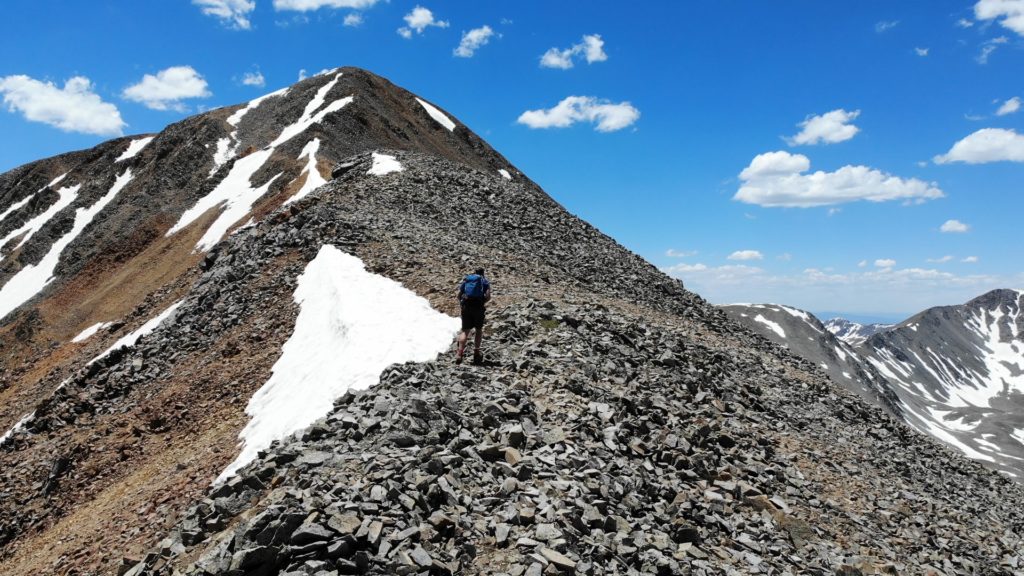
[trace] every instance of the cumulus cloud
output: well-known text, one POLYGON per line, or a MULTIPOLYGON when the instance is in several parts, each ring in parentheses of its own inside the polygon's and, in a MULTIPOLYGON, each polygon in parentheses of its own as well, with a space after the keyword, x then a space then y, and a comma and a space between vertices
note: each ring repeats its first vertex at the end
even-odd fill
POLYGON ((466 58, 474 56, 476 50, 488 43, 494 32, 487 24, 483 26, 463 33, 460 44, 453 51, 453 55, 466 58))
POLYGON ((980 259, 976 256, 968 256, 961 260, 962 263, 977 263, 980 259))
POLYGON ((257 70, 254 72, 248 72, 244 74, 241 81, 243 85, 259 87, 265 87, 266 84, 265 79, 261 72, 257 70))
POLYGON ((369 8, 375 5, 379 0, 273 0, 274 9, 278 11, 296 11, 300 12, 313 11, 323 8, 348 9, 353 9, 360 10, 369 8))
POLYGON ((251 23, 248 16, 255 8, 255 0, 192 0, 193 5, 198 6, 203 14, 218 18, 225 25, 237 29, 247 30, 251 28, 251 23))
POLYGON ((737 260, 741 261, 758 260, 763 260, 763 256, 762 253, 756 250, 740 250, 732 253, 726 258, 729 260, 737 260))
POLYGON ((208 97, 212 95, 204 78, 190 66, 174 66, 161 71, 154 75, 146 74, 141 81, 125 89, 122 94, 125 99, 141 103, 150 109, 184 111, 186 108, 182 101, 188 99, 208 97))
POLYGON ((985 128, 977 131, 956 142, 946 154, 936 156, 933 161, 939 164, 944 164, 954 162, 962 162, 970 164, 978 164, 1002 161, 1024 162, 1024 135, 1018 133, 1011 129, 985 128))
POLYGON ((954 259, 954 256, 950 255, 946 255, 939 258, 929 258, 925 260, 930 263, 945 263, 950 261, 954 259))
POLYGON ((966 224, 954 219, 951 219, 944 222, 940 228, 941 233, 965 233, 969 231, 970 227, 966 224))
POLYGON ((126 125, 115 105, 104 101, 93 90, 92 84, 88 78, 80 76, 69 78, 61 88, 48 81, 40 81, 25 75, 0 76, 0 94, 9 111, 22 114, 26 120, 44 123, 64 131, 107 136, 120 136, 126 125))
POLYGON ((604 42, 599 34, 583 35, 581 42, 565 49, 551 48, 540 57, 540 67, 567 69, 574 67, 574 57, 583 57, 588 64, 605 61, 609 58, 603 48, 604 42))
POLYGON ((901 22, 897 21, 880 21, 875 24, 875 29, 876 33, 882 33, 887 31, 897 26, 901 22))
POLYGON ((305 80, 308 76, 307 70, 303 68, 299 70, 297 78, 298 82, 299 81, 305 80))
POLYGON ((448 28, 449 22, 435 19, 432 11, 424 7, 417 5, 414 9, 403 17, 407 25, 398 29, 398 34, 407 39, 411 39, 414 33, 422 34, 426 28, 431 27, 448 28))
POLYGON ((915 47, 914 50, 917 55, 923 57, 927 56, 929 52, 929 48, 925 48, 915 47))
POLYGON ((1016 113, 1021 108, 1021 98, 1015 96, 1005 101, 999 108, 996 113, 997 116, 1002 116, 1016 113))
POLYGON ((595 130, 602 132, 612 132, 628 127, 639 119, 640 111, 628 102, 615 103, 589 96, 569 96, 550 109, 529 110, 520 115, 517 121, 534 129, 545 128, 561 128, 568 127, 578 122, 590 122, 596 124, 595 130))
POLYGON ((676 250, 671 248, 665 251, 665 256, 672 258, 682 258, 694 256, 697 254, 697 250, 684 251, 676 250))
POLYGON ((974 5, 975 19, 980 21, 996 20, 1002 26, 1024 37, 1024 3, 1020 0, 980 0, 974 5))
POLYGON ((821 115, 809 116, 798 125, 801 129, 799 133, 785 141, 791 146, 823 144, 831 144, 850 140, 859 132, 859 128, 850 123, 859 116, 860 110, 849 111, 838 109, 821 115))
POLYGON ((364 19, 361 12, 353 12, 346 15, 343 21, 343 25, 347 27, 357 27, 363 25, 364 19))
POLYGON ((844 166, 833 172, 818 171, 806 174, 810 167, 810 161, 806 156, 782 151, 758 154, 740 174, 742 185, 732 199, 746 203, 769 207, 811 207, 831 205, 862 200, 873 202, 900 200, 919 203, 930 199, 941 198, 945 194, 934 184, 915 179, 904 179, 864 166, 844 166))
POLYGON ((960 18, 956 23, 957 26, 961 28, 968 28, 973 27, 974 23, 971 21, 964 18, 960 18))
POLYGON ((874 262, 875 267, 882 268, 890 268, 896 265, 896 261, 892 259, 876 259, 874 262))

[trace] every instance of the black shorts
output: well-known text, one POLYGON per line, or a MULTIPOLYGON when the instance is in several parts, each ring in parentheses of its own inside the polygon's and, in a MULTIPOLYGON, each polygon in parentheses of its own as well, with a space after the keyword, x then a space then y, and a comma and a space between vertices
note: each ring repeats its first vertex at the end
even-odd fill
POLYGON ((462 330, 465 331, 473 329, 482 330, 485 318, 485 306, 481 303, 466 302, 462 304, 461 309, 462 330))

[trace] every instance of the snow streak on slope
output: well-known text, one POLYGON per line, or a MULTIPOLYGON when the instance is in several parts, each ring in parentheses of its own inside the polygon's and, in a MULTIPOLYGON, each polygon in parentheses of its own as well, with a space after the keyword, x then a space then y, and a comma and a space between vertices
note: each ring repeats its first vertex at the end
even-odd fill
POLYGON ((755 316, 754 320, 767 326, 774 332, 782 338, 786 338, 786 333, 778 323, 769 320, 760 314, 755 316))
MULTIPOLYGON (((208 251, 223 237, 231 226, 238 222, 250 212, 253 206, 268 190, 280 173, 258 187, 252 187, 251 178, 275 152, 276 148, 324 119, 326 115, 341 109, 353 100, 352 96, 342 98, 324 106, 327 94, 337 83, 343 74, 339 73, 334 78, 319 89, 298 120, 283 129, 277 138, 263 149, 248 155, 236 161, 230 171, 212 191, 183 213, 179 220, 165 235, 170 236, 186 227, 212 208, 223 207, 221 212, 196 245, 197 250, 208 251)), ((248 111, 257 106, 264 99, 284 92, 280 91, 250 102, 249 106, 240 110, 226 120, 235 126, 248 111)), ((302 150, 310 156, 310 176, 315 172, 315 151, 310 153, 309 144, 302 150)), ((222 149, 227 149, 222 139, 219 143, 215 162, 219 161, 222 149)), ((229 160, 235 153, 230 150, 225 155, 229 160)), ((236 139, 236 134, 232 133, 232 139, 236 139)))
POLYGON ((314 137, 300 152, 299 159, 307 157, 307 164, 303 173, 307 175, 304 183, 298 192, 284 202, 288 204, 299 200, 304 197, 317 188, 327 183, 317 168, 317 163, 316 154, 320 146, 320 140, 314 137))
POLYGON ((68 187, 64 187, 58 190, 59 199, 42 213, 37 215, 21 226, 0 239, 0 247, 14 238, 21 236, 19 243, 12 247, 12 251, 23 245, 48 222, 60 212, 72 204, 77 197, 77 194, 81 184, 68 187))
POLYGON ((0 437, 0 447, 14 434, 24 429, 26 425, 34 419, 35 413, 34 411, 26 415, 16 423, 13 427, 0 437))
POLYGON ((416 97, 417 102, 422 106, 433 119, 439 123, 449 131, 454 131, 456 126, 455 122, 434 106, 416 97))
MULTIPOLYGON (((57 177, 45 186, 35 193, 31 194, 23 199, 14 203, 2 213, 0 213, 0 223, 13 213, 25 205, 38 194, 60 182, 67 175, 66 173, 57 177)), ((0 240, 0 247, 1 245, 7 240, 0 240)), ((8 239, 14 236, 10 236, 4 238, 8 239)))
POLYGON ((120 162, 134 157, 152 141, 156 137, 147 137, 135 140, 130 142, 128 148, 114 162, 120 162))
POLYGON ((135 345, 139 339, 153 332, 179 308, 183 301, 178 301, 173 304, 156 316, 145 323, 137 329, 120 338, 105 351, 88 362, 88 366, 100 360, 121 347, 130 347, 135 345))
POLYGON ((372 165, 367 174, 381 176, 393 172, 403 171, 402 165, 397 161, 396 157, 389 155, 372 152, 372 165))
POLYGON ((366 271, 362 261, 329 245, 324 245, 299 278, 294 297, 300 308, 293 333, 282 349, 282 355, 274 365, 272 376, 252 398, 245 411, 252 417, 241 433, 242 449, 237 459, 224 470, 216 482, 227 479, 273 442, 308 426, 331 411, 334 400, 350 389, 365 389, 377 383, 383 370, 394 363, 431 360, 449 347, 460 322, 434 310, 426 300, 392 280, 366 271))
POLYGON ((269 93, 248 102, 246 106, 238 110, 226 119, 226 122, 235 128, 228 137, 221 138, 218 142, 214 157, 214 166, 211 170, 209 175, 211 176, 216 173, 219 168, 236 156, 238 147, 238 132, 237 128, 242 119, 251 111, 255 109, 266 100, 273 97, 282 96, 288 92, 289 88, 285 88, 269 93))
MULTIPOLYGON (((117 177, 111 189, 99 201, 87 208, 78 208, 72 229, 54 242, 47 253, 38 264, 25 266, 0 289, 0 318, 5 316, 35 295, 53 280, 53 274, 62 252, 91 222, 96 215, 104 209, 131 180, 132 176, 131 170, 127 169, 124 173, 117 177)), ((78 186, 74 186, 74 192, 77 192, 78 186)))
POLYGON ((111 322, 100 322, 88 327, 82 331, 71 340, 71 342, 76 343, 84 341, 97 333, 98 331, 111 325, 111 322))
POLYGON ((199 200, 194 206, 183 213, 179 220, 165 235, 170 236, 181 230, 199 218, 210 209, 221 207, 221 212, 196 245, 197 250, 208 251, 221 239, 231 226, 249 213, 252 207, 266 192, 280 174, 274 176, 261 186, 255 187, 251 184, 251 178, 260 169, 273 153, 273 149, 268 148, 255 152, 236 161, 232 166, 230 171, 211 192, 199 200))

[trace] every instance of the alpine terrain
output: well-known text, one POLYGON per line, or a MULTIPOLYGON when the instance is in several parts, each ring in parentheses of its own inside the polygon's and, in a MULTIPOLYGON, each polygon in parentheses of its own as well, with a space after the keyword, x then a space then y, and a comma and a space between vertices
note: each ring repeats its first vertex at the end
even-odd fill
POLYGON ((810 313, 779 305, 732 305, 722 307, 733 319, 819 366, 836 382, 882 406, 914 428, 1019 481, 1024 481, 1024 313, 1024 291, 1003 289, 989 292, 962 305, 930 308, 894 326, 863 326, 835 318, 824 325, 810 313))
POLYGON ((778 334, 774 343, 705 301, 564 209, 449 112, 366 71, 341 67, 246 103, 193 116, 156 134, 132 136, 26 165, 0 175, 0 574, 256 575, 419 574, 1024 574, 1024 492, 1021 485, 917 431, 938 426, 1011 472, 1009 447, 1008 438, 1020 433, 1019 365, 1008 363, 1021 335, 1020 301, 1001 291, 959 308, 927 312, 854 346, 837 340, 809 316, 805 337, 831 338, 841 363, 776 343, 796 334, 766 310, 757 311, 778 334), (493 285, 482 366, 455 365, 451 348, 458 321, 455 284, 477 265, 485 267, 493 285), (949 356, 981 341, 987 356, 949 356))

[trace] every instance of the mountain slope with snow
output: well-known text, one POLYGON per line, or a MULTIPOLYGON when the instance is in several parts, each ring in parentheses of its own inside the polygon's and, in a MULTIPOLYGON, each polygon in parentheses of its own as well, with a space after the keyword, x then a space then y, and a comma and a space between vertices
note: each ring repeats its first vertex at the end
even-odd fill
POLYGON ((862 324, 841 318, 832 318, 824 323, 825 328, 841 340, 853 346, 861 344, 868 338, 875 334, 887 330, 894 325, 877 323, 867 324, 862 324))
POLYGON ((897 411, 909 425, 1012 477, 1024 481, 1024 313, 1024 290, 995 290, 958 306, 931 308, 895 326, 884 326, 865 338, 866 331, 854 324, 829 323, 846 342, 834 338, 806 336, 800 329, 807 322, 786 322, 786 315, 772 312, 784 308, 776 305, 742 305, 722 307, 732 316, 752 330, 787 347, 800 356, 821 365, 834 381, 873 400, 881 389, 893 400, 897 411), (779 329, 755 321, 764 314, 780 323, 779 329), (780 330, 789 334, 780 337, 780 330))
MULTIPOLYGON (((15 301, 0 325, 0 573, 20 576, 55 573, 114 574, 377 573, 721 573, 750 571, 836 573, 856 569, 925 573, 956 564, 979 573, 1023 564, 1024 493, 1020 486, 933 442, 826 378, 821 368, 765 340, 562 207, 448 112, 366 71, 342 67, 252 101, 189 118, 154 135, 135 136, 33 163, 0 176, 0 287, 31 276, 34 293, 15 301), (482 366, 454 365, 449 348, 459 309, 453 291, 463 273, 484 265, 494 285, 482 366)), ((753 319, 773 332, 834 337, 799 310, 764 308, 753 319)))

